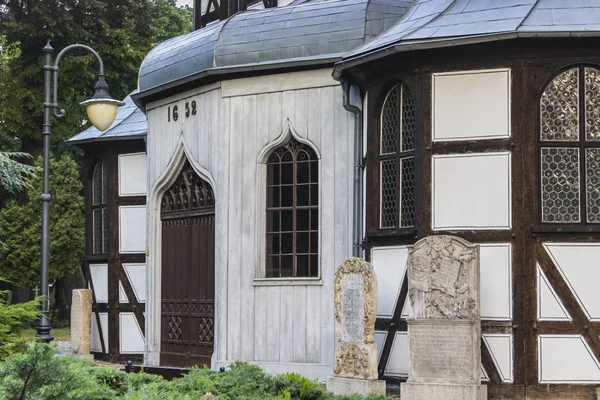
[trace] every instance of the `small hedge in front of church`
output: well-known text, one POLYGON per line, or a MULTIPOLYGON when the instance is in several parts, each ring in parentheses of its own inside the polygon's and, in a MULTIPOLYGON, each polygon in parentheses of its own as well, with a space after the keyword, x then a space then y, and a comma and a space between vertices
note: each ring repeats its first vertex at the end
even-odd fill
POLYGON ((183 377, 168 382, 159 376, 142 373, 127 373, 108 368, 93 367, 88 361, 66 357, 57 357, 55 346, 38 343, 32 346, 24 353, 13 354, 0 363, 0 399, 13 400, 49 400, 54 399, 77 400, 200 400, 209 392, 218 400, 386 400, 388 397, 375 395, 365 396, 358 395, 338 396, 327 392, 318 382, 309 380, 297 374, 270 375, 259 367, 241 362, 234 363, 227 372, 221 373, 205 369, 193 369, 183 377))

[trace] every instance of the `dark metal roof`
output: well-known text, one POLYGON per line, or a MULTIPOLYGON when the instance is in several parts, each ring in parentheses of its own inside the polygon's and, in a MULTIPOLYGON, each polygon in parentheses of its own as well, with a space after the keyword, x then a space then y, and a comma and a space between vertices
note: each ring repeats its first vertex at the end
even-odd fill
POLYGON ((145 137, 147 133, 147 122, 145 114, 136 106, 130 94, 122 101, 126 104, 119 108, 115 120, 111 126, 103 132, 92 126, 67 140, 71 144, 78 144, 87 142, 113 140, 133 139, 145 137))
POLYGON ((144 93, 152 93, 212 74, 329 63, 333 64, 345 53, 361 45, 391 26, 408 11, 414 0, 314 0, 277 8, 241 12, 227 19, 186 35, 165 41, 149 52, 141 66, 139 76, 139 87, 141 94, 136 99, 144 97, 144 93))
POLYGON ((334 77, 339 78, 343 69, 378 58, 390 53, 428 48, 445 47, 462 44, 477 43, 521 37, 531 37, 600 36, 600 0, 417 0, 413 6, 396 25, 373 40, 357 48, 344 56, 343 60, 335 66, 334 77))

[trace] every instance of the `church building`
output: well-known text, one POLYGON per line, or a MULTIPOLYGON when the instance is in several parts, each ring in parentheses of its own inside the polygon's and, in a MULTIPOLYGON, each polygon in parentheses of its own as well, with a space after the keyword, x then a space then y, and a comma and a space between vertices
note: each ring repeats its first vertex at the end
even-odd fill
POLYGON ((138 89, 127 102, 142 129, 125 141, 126 134, 110 135, 110 130, 126 125, 127 117, 117 121, 101 140, 99 131, 76 140, 86 151, 87 266, 95 293, 97 351, 120 359, 136 353, 148 365, 225 367, 238 359, 254 363, 272 372, 295 372, 323 381, 332 374, 335 354, 333 279, 337 267, 349 256, 363 257, 372 263, 378 278, 377 337, 380 378, 405 381, 408 373, 407 319, 411 313, 405 269, 408 246, 428 235, 452 234, 481 246, 482 381, 489 385, 489 399, 593 399, 600 380, 600 276, 600 44, 600 3, 593 0, 296 0, 286 5, 271 1, 223 4, 197 0, 195 32, 162 42, 148 54, 140 68, 138 89), (107 172, 94 172, 99 162, 107 166, 107 172), (107 242, 102 258, 93 252, 107 242), (134 270, 144 274, 135 286, 134 270))

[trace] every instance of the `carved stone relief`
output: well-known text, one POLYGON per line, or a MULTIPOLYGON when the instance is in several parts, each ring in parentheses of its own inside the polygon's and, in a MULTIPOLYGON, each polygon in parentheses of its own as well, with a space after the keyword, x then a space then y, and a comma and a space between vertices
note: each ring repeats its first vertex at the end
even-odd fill
POLYGON ((473 264, 478 261, 478 247, 469 244, 461 239, 448 236, 434 236, 423 239, 410 249, 407 270, 409 282, 409 295, 413 311, 413 317, 418 318, 445 319, 473 319, 479 317, 477 288, 480 280, 475 276, 473 264))

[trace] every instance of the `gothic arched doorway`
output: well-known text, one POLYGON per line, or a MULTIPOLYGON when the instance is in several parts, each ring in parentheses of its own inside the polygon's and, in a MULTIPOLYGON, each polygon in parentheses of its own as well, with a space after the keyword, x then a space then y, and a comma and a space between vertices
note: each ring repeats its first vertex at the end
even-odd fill
POLYGON ((161 346, 160 361, 162 365, 185 366, 210 364, 214 347, 215 249, 215 203, 213 191, 210 184, 197 175, 188 161, 186 161, 176 181, 163 195, 161 203, 162 238, 161 305, 161 346))

